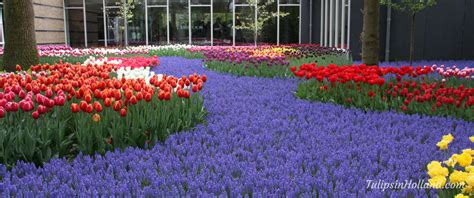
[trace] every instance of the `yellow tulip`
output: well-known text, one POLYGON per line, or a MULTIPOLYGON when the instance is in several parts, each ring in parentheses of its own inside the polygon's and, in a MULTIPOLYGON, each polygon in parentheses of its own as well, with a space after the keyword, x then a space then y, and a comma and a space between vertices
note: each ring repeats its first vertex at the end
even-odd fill
POLYGON ((468 166, 472 164, 472 157, 469 153, 463 152, 462 154, 458 155, 456 160, 460 166, 464 167, 468 166))
POLYGON ((443 188, 446 183, 446 178, 443 176, 440 175, 436 176, 428 180, 429 183, 431 187, 436 188, 434 189, 438 189, 443 188))
POLYGON ((450 133, 450 134, 442 136, 442 141, 447 141, 449 143, 453 141, 454 139, 453 135, 450 133))
POLYGON ((430 177, 441 176, 448 176, 449 172, 449 171, 446 167, 442 167, 440 162, 436 161, 432 161, 431 163, 427 165, 428 173, 428 174, 430 177))
POLYGON ((465 180, 467 185, 473 187, 474 185, 474 174, 467 174, 469 175, 465 178, 467 179, 465 180))
POLYGON ((440 150, 445 150, 447 149, 450 142, 443 140, 442 140, 435 145, 438 146, 440 150))
POLYGON ((468 174, 464 172, 456 170, 454 170, 454 171, 449 177, 449 182, 455 184, 464 183, 466 181, 468 174))
POLYGON ((470 141, 474 143, 474 136, 470 136, 469 139, 470 141))
POLYGON ((465 195, 461 193, 459 194, 458 194, 453 198, 468 198, 470 197, 465 195))
POLYGON ((467 153, 471 155, 471 156, 474 155, 474 150, 473 150, 469 148, 470 149, 466 149, 462 150, 463 153, 467 153))

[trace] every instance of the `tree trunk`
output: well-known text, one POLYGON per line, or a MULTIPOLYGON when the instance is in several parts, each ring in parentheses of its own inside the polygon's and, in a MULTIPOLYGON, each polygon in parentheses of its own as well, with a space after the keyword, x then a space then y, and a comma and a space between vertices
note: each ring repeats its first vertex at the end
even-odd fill
POLYGON ((4 0, 4 7, 5 40, 4 63, 6 71, 14 71, 17 64, 21 66, 25 69, 29 68, 31 65, 35 65, 39 63, 39 58, 37 53, 35 33, 34 17, 34 13, 32 0, 4 0))
POLYGON ((380 4, 379 0, 364 0, 363 22, 362 43, 362 60, 364 64, 371 65, 377 65, 379 61, 379 24, 380 4))
POLYGON ((414 57, 415 39, 415 32, 416 14, 414 11, 412 14, 411 28, 410 41, 410 50, 409 61, 411 67, 413 62, 414 57))

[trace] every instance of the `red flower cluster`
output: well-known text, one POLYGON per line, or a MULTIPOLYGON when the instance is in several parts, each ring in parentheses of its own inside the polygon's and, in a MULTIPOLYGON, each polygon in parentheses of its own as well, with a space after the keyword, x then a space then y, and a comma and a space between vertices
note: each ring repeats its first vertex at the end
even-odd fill
POLYGON ((399 108, 404 111, 409 110, 409 105, 414 102, 421 103, 427 103, 431 105, 431 111, 435 111, 437 108, 446 107, 466 108, 474 107, 474 88, 469 87, 465 87, 462 83, 464 79, 451 79, 454 81, 459 80, 460 85, 447 84, 443 81, 430 82, 426 81, 428 75, 437 73, 432 67, 413 67, 403 66, 399 68, 392 67, 384 68, 376 66, 367 66, 363 64, 359 65, 341 66, 332 65, 326 66, 318 66, 315 64, 303 64, 298 68, 294 66, 290 68, 294 75, 300 78, 315 79, 319 82, 319 91, 324 91, 328 90, 328 85, 333 88, 341 87, 345 90, 338 89, 336 94, 346 94, 345 102, 352 102, 352 99, 346 99, 353 93, 360 94, 362 91, 369 98, 379 100, 383 103, 388 100, 392 101, 397 100, 401 100, 401 104, 399 108), (385 80, 392 76, 397 80, 385 80), (345 86, 341 85, 349 84, 345 86))
POLYGON ((0 118, 4 117, 7 112, 16 112, 20 111, 27 112, 33 111, 32 117, 36 119, 42 114, 45 114, 56 106, 62 106, 70 102, 71 112, 76 113, 82 111, 87 113, 102 112, 104 108, 112 108, 122 116, 126 116, 128 106, 137 104, 139 101, 151 102, 154 96, 161 100, 170 100, 174 92, 181 98, 190 98, 189 88, 196 92, 201 90, 207 78, 205 75, 201 76, 195 74, 185 77, 178 78, 171 76, 167 76, 159 77, 155 75, 147 82, 143 79, 123 79, 110 78, 109 74, 113 69, 114 65, 107 64, 102 66, 90 65, 82 66, 78 64, 74 66, 68 63, 52 65, 47 64, 34 66, 31 67, 33 75, 25 74, 11 74, 0 77, 0 100, 0 118), (44 75, 34 75, 41 73, 44 75))
POLYGON ((117 68, 125 67, 129 67, 132 69, 146 67, 150 67, 157 66, 160 64, 159 59, 155 56, 151 56, 153 57, 134 57, 124 58, 120 58, 112 57, 107 59, 110 61, 122 61, 120 62, 122 63, 115 67, 117 68))
POLYGON ((318 66, 313 63, 311 64, 304 64, 300 66, 298 70, 296 66, 292 66, 290 69, 295 75, 301 78, 305 77, 307 79, 315 78, 321 82, 326 79, 332 83, 337 83, 335 82, 344 83, 350 81, 358 83, 367 83, 373 85, 383 85, 385 82, 384 76, 389 74, 393 74, 397 76, 397 79, 405 75, 415 77, 428 74, 434 71, 429 67, 417 67, 416 69, 412 67, 403 66, 400 68, 392 68, 394 67, 384 68, 376 66, 367 66, 364 64, 357 65, 345 66, 340 67, 333 64, 326 66, 318 66))

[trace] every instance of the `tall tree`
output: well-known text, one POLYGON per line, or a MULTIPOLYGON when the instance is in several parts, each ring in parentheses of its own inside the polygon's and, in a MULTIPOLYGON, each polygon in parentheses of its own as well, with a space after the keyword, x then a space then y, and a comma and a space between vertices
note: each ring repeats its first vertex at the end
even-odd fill
POLYGON ((378 0, 364 0, 363 18, 363 22, 362 43, 362 60, 364 64, 371 65, 377 65, 379 61, 379 30, 380 1, 378 0))
POLYGON ((4 0, 4 8, 5 40, 4 63, 5 69, 8 71, 14 71, 17 64, 25 68, 35 65, 39 63, 39 58, 37 53, 34 20, 34 13, 32 0, 4 0))
POLYGON ((414 57, 415 40, 416 14, 419 12, 424 9, 428 7, 430 7, 436 4, 436 0, 402 0, 399 2, 394 2, 390 0, 381 0, 381 4, 389 6, 397 10, 407 12, 411 15, 411 21, 410 42, 409 59, 410 65, 411 67, 414 57))

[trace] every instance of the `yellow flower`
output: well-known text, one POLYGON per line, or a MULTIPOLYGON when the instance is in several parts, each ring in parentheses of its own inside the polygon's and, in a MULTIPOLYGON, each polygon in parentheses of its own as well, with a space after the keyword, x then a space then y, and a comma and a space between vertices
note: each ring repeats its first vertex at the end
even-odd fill
POLYGON ((445 150, 447 149, 450 142, 445 140, 442 140, 435 145, 438 146, 440 150, 445 150))
POLYGON ((433 178, 433 177, 438 176, 448 176, 449 172, 449 171, 446 167, 442 167, 441 163, 437 161, 433 161, 427 165, 428 173, 429 176, 433 178))
POLYGON ((466 181, 468 174, 464 172, 456 170, 454 170, 454 171, 449 177, 449 182, 454 184, 463 183, 466 181))
POLYGON ((442 136, 442 141, 448 141, 446 142, 451 143, 454 138, 452 135, 453 134, 450 134, 442 136))
POLYGON ((446 183, 446 178, 443 176, 440 175, 433 177, 430 179, 428 181, 431 187, 438 189, 443 188, 446 183))
POLYGON ((457 161, 457 155, 459 154, 455 154, 447 160, 442 163, 444 163, 448 166, 450 167, 454 167, 456 165, 457 161))
POLYGON ((474 136, 470 136, 469 139, 470 141, 474 143, 474 136))
POLYGON ((474 173, 474 166, 466 166, 465 169, 466 172, 470 173, 474 173))
POLYGON ((469 196, 467 196, 461 193, 457 194, 454 198, 469 198, 469 196))
POLYGON ((470 149, 466 149, 462 150, 463 153, 467 153, 472 156, 473 154, 474 156, 474 150, 473 150, 469 148, 470 149))
POLYGON ((465 181, 466 181, 466 184, 471 187, 471 191, 472 189, 472 188, 474 185, 474 174, 468 174, 468 175, 465 181))
POLYGON ((471 193, 473 189, 472 186, 465 186, 462 190, 463 193, 471 193))
POLYGON ((468 166, 472 164, 472 157, 469 153, 463 152, 462 154, 458 155, 456 160, 460 166, 464 167, 468 166))

